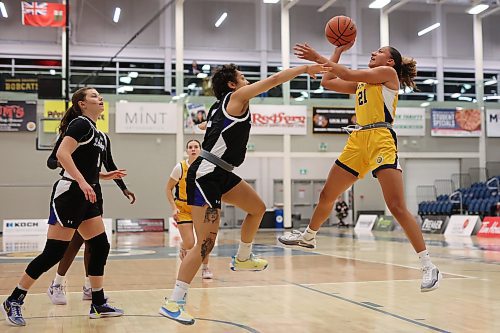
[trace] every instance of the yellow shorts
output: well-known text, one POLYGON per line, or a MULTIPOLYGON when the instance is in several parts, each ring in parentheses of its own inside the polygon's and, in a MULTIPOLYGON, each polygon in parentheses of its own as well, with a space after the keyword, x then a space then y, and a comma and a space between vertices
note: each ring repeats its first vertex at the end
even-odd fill
POLYGON ((179 210, 178 219, 178 224, 192 222, 191 208, 186 202, 178 200, 174 200, 176 205, 179 210))
POLYGON ((395 132, 391 129, 383 128, 358 131, 351 133, 343 151, 335 163, 358 178, 363 178, 367 172, 372 171, 372 175, 376 178, 376 173, 381 169, 390 168, 402 170, 398 162, 397 149, 397 140, 395 132))

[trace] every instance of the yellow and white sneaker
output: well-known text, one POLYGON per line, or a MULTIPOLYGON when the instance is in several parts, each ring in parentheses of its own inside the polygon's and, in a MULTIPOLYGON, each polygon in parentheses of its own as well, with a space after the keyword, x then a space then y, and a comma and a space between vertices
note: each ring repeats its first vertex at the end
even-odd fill
POLYGON ((249 259, 242 261, 238 260, 236 256, 233 256, 230 265, 231 270, 236 271, 261 271, 267 268, 268 264, 268 261, 264 259, 259 258, 252 253, 251 252, 249 259))
POLYGON ((159 313, 164 316, 185 325, 191 325, 195 323, 194 317, 184 310, 185 300, 176 301, 165 299, 164 305, 159 309, 159 313))

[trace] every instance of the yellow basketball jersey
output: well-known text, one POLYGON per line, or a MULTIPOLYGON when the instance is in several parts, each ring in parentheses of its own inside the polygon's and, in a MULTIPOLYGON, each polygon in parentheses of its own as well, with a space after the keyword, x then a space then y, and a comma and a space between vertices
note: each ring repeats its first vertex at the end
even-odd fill
POLYGON ((186 182, 187 171, 189 167, 186 160, 184 160, 180 162, 181 168, 181 176, 176 186, 175 195, 175 199, 182 201, 187 201, 186 182))
POLYGON ((356 104, 355 108, 357 125, 358 124, 362 126, 374 123, 381 122, 393 123, 395 116, 396 109, 398 98, 398 91, 387 88, 384 84, 371 84, 359 82, 357 86, 356 95, 356 104))

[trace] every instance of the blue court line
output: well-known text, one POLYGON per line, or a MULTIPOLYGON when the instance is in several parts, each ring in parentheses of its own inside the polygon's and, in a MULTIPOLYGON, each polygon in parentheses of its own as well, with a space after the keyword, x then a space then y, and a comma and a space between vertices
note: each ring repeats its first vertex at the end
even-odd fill
MULTIPOLYGON (((213 322, 216 323, 224 324, 237 327, 252 333, 260 333, 259 331, 246 325, 240 324, 233 322, 213 319, 201 318, 195 318, 196 320, 213 322)), ((58 315, 56 316, 52 316, 42 317, 44 316, 24 317, 28 320, 33 319, 38 319, 61 318, 71 318, 84 317, 88 317, 88 315, 58 315)), ((165 317, 158 315, 130 315, 126 314, 121 317, 142 317, 157 318, 164 319, 165 317)), ((181 325, 183 324, 178 324, 181 325)))
POLYGON ((359 302, 340 296, 332 294, 319 290, 299 284, 287 281, 284 281, 292 285, 312 291, 347 302, 387 315, 416 325, 430 329, 437 332, 448 333, 452 332, 419 322, 402 316, 374 307, 368 305, 361 302, 359 302))

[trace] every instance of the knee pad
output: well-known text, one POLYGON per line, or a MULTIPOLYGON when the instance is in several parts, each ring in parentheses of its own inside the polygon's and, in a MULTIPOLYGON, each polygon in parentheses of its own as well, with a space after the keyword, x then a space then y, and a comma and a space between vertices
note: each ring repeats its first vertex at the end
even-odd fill
POLYGON ((43 252, 30 262, 25 271, 27 275, 36 280, 43 274, 59 262, 63 257, 68 246, 70 242, 68 241, 64 241, 51 239, 47 239, 47 241, 43 252))
POLYGON ((107 238, 106 233, 103 233, 92 238, 86 241, 90 249, 90 254, 88 270, 88 274, 91 276, 104 276, 104 268, 110 249, 110 245, 107 238))

